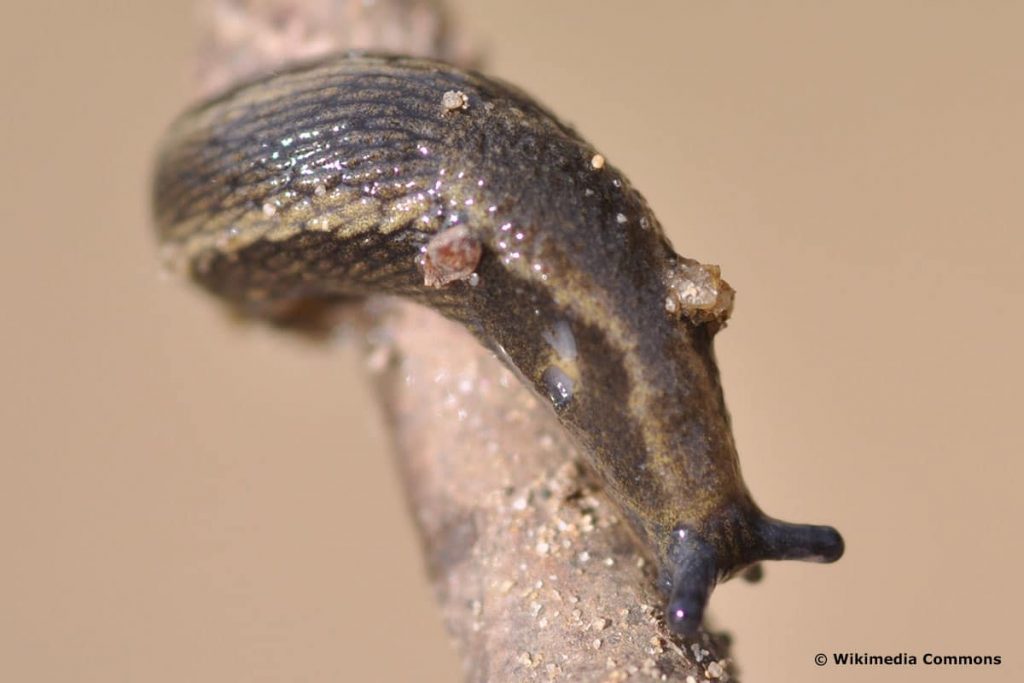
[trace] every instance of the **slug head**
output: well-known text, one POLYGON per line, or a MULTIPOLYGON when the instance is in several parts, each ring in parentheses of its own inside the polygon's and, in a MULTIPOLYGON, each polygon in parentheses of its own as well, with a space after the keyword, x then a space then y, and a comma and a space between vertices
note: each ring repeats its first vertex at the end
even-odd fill
POLYGON ((763 560, 798 560, 827 563, 837 561, 844 552, 844 542, 840 534, 830 526, 792 524, 772 519, 755 509, 752 518, 740 528, 733 527, 734 535, 725 536, 718 532, 706 538, 693 529, 678 527, 673 531, 665 564, 663 584, 668 590, 669 597, 666 607, 666 622, 673 631, 684 636, 694 635, 701 625, 708 599, 716 583, 726 579, 763 560))

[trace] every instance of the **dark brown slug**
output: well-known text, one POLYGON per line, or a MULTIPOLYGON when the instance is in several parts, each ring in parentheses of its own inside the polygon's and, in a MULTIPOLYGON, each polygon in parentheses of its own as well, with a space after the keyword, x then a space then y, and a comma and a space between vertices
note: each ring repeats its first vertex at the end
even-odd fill
POLYGON ((161 239, 205 288, 252 311, 283 303, 382 293, 410 297, 461 323, 552 405, 657 563, 668 598, 667 619, 673 630, 688 634, 699 626, 714 584, 766 558, 834 562, 843 552, 843 540, 832 527, 787 524, 763 515, 743 483, 712 349, 712 338, 731 312, 733 292, 715 268, 676 255, 642 196, 594 148, 522 92, 506 84, 435 61, 350 54, 303 66, 238 87, 184 114, 171 128, 160 153, 153 201, 161 239))

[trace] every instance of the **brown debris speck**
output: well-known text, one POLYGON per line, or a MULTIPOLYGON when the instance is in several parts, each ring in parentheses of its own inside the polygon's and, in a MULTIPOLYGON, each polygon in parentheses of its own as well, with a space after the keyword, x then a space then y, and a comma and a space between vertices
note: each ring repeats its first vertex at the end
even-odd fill
POLYGON ((665 303, 665 310, 672 314, 680 313, 694 323, 714 323, 724 326, 732 311, 736 291, 722 278, 719 266, 703 264, 690 259, 681 258, 665 278, 668 294, 665 303))
POLYGON ((424 284, 429 287, 440 287, 459 280, 468 280, 479 263, 482 252, 482 245, 470 232, 466 226, 457 225, 436 235, 428 242, 423 260, 424 284))
POLYGON ((450 90, 444 93, 442 97, 442 106, 446 112, 450 112, 468 109, 469 103, 469 99, 465 92, 460 91, 450 90))

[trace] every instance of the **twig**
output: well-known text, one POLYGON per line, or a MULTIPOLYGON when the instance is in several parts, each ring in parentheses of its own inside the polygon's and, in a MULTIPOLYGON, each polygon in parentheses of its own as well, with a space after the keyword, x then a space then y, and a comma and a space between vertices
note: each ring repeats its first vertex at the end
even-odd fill
MULTIPOLYGON (((611 502, 585 473, 580 456, 546 406, 461 328, 418 306, 393 300, 373 300, 357 318, 368 347, 368 363, 392 428, 399 467, 422 539, 444 619, 462 654, 468 681, 554 680, 619 681, 632 679, 679 680, 729 679, 724 644, 703 633, 697 641, 683 644, 665 630, 651 572, 611 502)), ((438 56, 464 63, 470 53, 463 43, 456 43, 437 4, 423 0, 250 0, 213 0, 205 4, 205 39, 200 54, 201 92, 209 93, 236 81, 295 60, 344 49, 375 49, 438 56)))

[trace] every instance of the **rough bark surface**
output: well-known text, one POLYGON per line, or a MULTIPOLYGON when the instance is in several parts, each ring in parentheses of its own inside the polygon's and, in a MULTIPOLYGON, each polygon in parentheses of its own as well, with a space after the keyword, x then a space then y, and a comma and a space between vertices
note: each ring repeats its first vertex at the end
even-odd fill
POLYGON ((376 379, 393 431, 399 463, 447 627, 459 645, 470 681, 487 681, 576 679, 589 681, 727 679, 729 675, 721 644, 705 634, 689 644, 675 639, 665 629, 651 567, 637 550, 633 537, 612 504, 586 472, 578 453, 547 406, 463 330, 428 310, 404 302, 382 301, 372 304, 368 364, 376 379))
MULTIPOLYGON (((461 328, 424 309, 403 301, 371 300, 355 324, 368 345, 367 361, 392 429, 398 465, 421 537, 444 620, 462 656, 468 681, 573 680, 596 681, 653 680, 691 681, 727 680, 731 677, 724 641, 704 634, 687 643, 668 633, 661 615, 663 598, 655 590, 652 572, 611 502, 587 474, 580 458, 548 407, 461 328)), ((437 4, 424 0, 210 0, 203 2, 204 36, 200 52, 201 95, 286 63, 338 50, 372 49, 442 57, 465 65, 472 52, 455 38, 437 4)))

